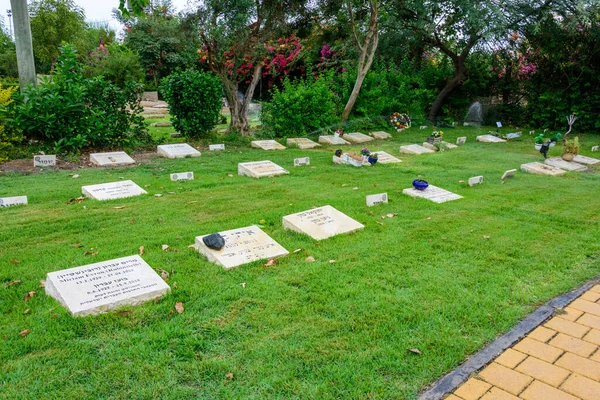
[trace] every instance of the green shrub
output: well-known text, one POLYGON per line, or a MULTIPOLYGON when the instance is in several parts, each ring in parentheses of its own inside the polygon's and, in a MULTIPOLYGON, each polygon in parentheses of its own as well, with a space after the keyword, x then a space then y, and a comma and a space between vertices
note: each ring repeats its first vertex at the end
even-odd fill
POLYGON ((123 147, 131 148, 143 144, 151 143, 151 139, 145 129, 144 119, 141 115, 142 108, 139 104, 141 85, 127 82, 122 90, 101 78, 85 78, 83 65, 77 60, 77 54, 73 46, 65 45, 61 50, 61 54, 52 78, 35 87, 27 87, 25 95, 16 94, 14 102, 7 107, 9 117, 8 122, 16 129, 22 131, 26 138, 39 140, 44 143, 53 143, 59 152, 79 152, 82 148, 90 146, 94 148, 123 147))
POLYGON ((0 85, 0 161, 5 161, 10 153, 12 153, 15 149, 15 145, 21 142, 23 138, 17 131, 6 126, 4 120, 4 113, 5 107, 12 102, 12 97, 17 89, 14 87, 3 88, 1 83, 0 85))
POLYGON ((99 76, 104 77, 105 79, 121 88, 125 88, 126 82, 142 82, 144 78, 144 73, 138 55, 123 45, 114 43, 107 46, 101 45, 96 48, 90 55, 86 61, 88 67, 86 71, 86 76, 90 77, 99 76))
POLYGON ((286 137, 305 136, 339 122, 339 118, 336 114, 336 107, 335 96, 331 89, 331 79, 329 74, 322 76, 315 80, 311 78, 303 79, 293 82, 286 78, 281 89, 275 87, 271 92, 272 100, 263 104, 261 117, 265 136, 270 137, 286 137))
POLYGON ((189 137, 199 137, 203 136, 216 126, 219 121, 220 113, 222 106, 222 87, 218 78, 212 74, 191 70, 177 72, 163 79, 160 88, 163 99, 168 103, 172 117, 171 121, 174 128, 182 134, 189 137))

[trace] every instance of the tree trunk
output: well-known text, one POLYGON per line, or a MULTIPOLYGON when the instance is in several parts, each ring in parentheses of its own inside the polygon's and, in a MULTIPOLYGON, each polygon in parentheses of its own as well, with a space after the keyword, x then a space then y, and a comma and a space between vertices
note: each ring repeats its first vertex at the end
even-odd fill
MULTIPOLYGON (((243 135, 248 135, 250 130, 249 122, 247 116, 248 106, 252 100, 255 89, 260 80, 262 68, 262 63, 258 63, 254 69, 252 80, 245 93, 244 98, 240 100, 237 93, 238 91, 238 84, 230 81, 228 75, 225 76, 228 81, 227 83, 223 82, 225 90, 225 94, 231 114, 230 130, 236 131, 243 135)), ((222 82, 223 80, 223 76, 221 76, 222 82)))
POLYGON ((431 123, 435 125, 437 117, 442 107, 449 95, 462 85, 466 79, 464 60, 462 62, 462 66, 456 68, 455 75, 451 79, 447 80, 445 85, 436 98, 433 103, 429 112, 428 119, 431 123))
POLYGON ((13 14, 14 30, 18 71, 21 94, 26 88, 31 83, 34 87, 36 83, 36 76, 31 32, 29 15, 26 0, 11 0, 11 6, 13 14))

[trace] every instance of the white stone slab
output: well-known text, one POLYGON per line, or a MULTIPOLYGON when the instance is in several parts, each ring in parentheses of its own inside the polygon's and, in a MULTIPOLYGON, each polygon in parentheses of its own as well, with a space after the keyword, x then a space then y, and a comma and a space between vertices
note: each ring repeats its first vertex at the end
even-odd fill
POLYGON ((299 148, 300 149, 310 149, 318 147, 322 147, 317 143, 309 139, 305 138, 288 138, 286 142, 288 146, 295 146, 299 148))
POLYGON ((336 164, 344 164, 344 162, 341 158, 334 155, 332 159, 333 163, 336 164))
POLYGON ((388 139, 393 137, 392 135, 386 132, 382 131, 377 131, 373 132, 370 132, 369 135, 378 140, 383 140, 388 139))
POLYGON ((471 186, 479 185, 479 184, 483 183, 483 176, 476 176, 468 179, 468 185, 471 186))
POLYGON ((600 146, 593 146, 591 150, 593 152, 598 152, 600 147, 600 146))
POLYGON ((191 180, 194 180, 194 173, 192 172, 185 172, 183 173, 178 173, 170 174, 170 177, 171 181, 191 180))
POLYGON ((327 205, 322 207, 317 208, 290 215, 284 216, 282 222, 284 229, 289 229, 297 232, 306 234, 316 240, 322 240, 340 234, 348 233, 365 228, 362 224, 349 217, 331 206, 327 205))
POLYGON ((461 196, 441 188, 431 185, 430 185, 424 190, 418 190, 414 188, 408 188, 403 190, 403 193, 415 197, 419 197, 427 199, 436 203, 442 203, 459 199, 464 198, 461 196))
POLYGON ((456 145, 461 145, 466 143, 467 137, 458 137, 456 143, 456 145))
POLYGON ((263 160, 263 161, 240 163, 238 165, 238 175, 243 175, 248 176, 253 178, 270 177, 287 174, 290 172, 269 160, 263 160))
POLYGON ((426 153, 434 153, 435 151, 424 147, 420 145, 416 144, 410 144, 412 145, 408 145, 402 146, 400 147, 400 151, 401 153, 414 154, 418 154, 418 155, 426 153))
POLYGON ((136 162, 124 152, 109 152, 107 153, 96 153, 90 154, 90 161, 94 164, 101 166, 116 165, 123 165, 132 164, 136 162))
POLYGON ((225 145, 223 144, 211 144, 213 145, 209 145, 209 151, 220 151, 225 150, 225 145))
POLYGON ((254 148, 259 148, 265 150, 284 150, 286 147, 282 145, 274 140, 262 140, 258 141, 252 141, 250 145, 254 148))
MULTIPOLYGON (((428 142, 423 142, 423 147, 427 148, 434 151, 438 151, 437 147, 435 145, 428 142)), ((444 143, 446 146, 448 150, 454 149, 458 147, 459 146, 446 142, 443 141, 439 143, 444 143)))
POLYGON ((476 140, 481 142, 490 143, 497 143, 506 142, 506 140, 500 138, 489 134, 485 134, 487 135, 481 135, 476 137, 476 140))
POLYGON ((588 165, 595 165, 600 164, 600 160, 598 159, 580 155, 575 155, 573 161, 577 163, 588 165))
POLYGON ((82 195, 98 200, 109 200, 137 196, 143 194, 147 194, 147 192, 130 180, 122 181, 100 184, 85 186, 82 187, 82 195))
POLYGON ((372 141, 375 139, 372 137, 359 132, 354 132, 352 133, 348 133, 343 135, 343 138, 348 141, 352 143, 358 144, 367 142, 372 141))
POLYGON ((388 197, 387 193, 383 193, 379 194, 371 195, 366 196, 366 203, 368 207, 375 206, 381 204, 388 203, 388 197))
POLYGON ((37 155, 33 157, 34 167, 41 167, 56 166, 56 155, 37 155))
POLYGON ((225 239, 225 246, 220 250, 209 249, 203 242, 202 238, 209 235, 199 236, 195 238, 196 249, 202 254, 206 256, 209 261, 221 266, 226 269, 232 268, 258 260, 271 259, 288 255, 289 252, 255 225, 218 233, 225 239))
POLYGON ((343 155, 342 153, 341 160, 346 164, 351 165, 356 167, 360 167, 363 165, 362 161, 360 161, 356 160, 349 155, 344 153, 343 155))
POLYGON ((511 133, 505 135, 507 139, 514 139, 519 137, 523 134, 522 133, 521 131, 517 132, 511 133))
POLYGON ((170 159, 190 157, 197 157, 202 156, 200 152, 185 142, 180 144, 175 144, 161 145, 157 146, 157 153, 162 156, 170 159))
POLYGON ((295 167, 300 166, 310 165, 310 158, 308 157, 304 157, 302 158, 295 158, 294 161, 294 165, 295 167))
POLYGON ((331 135, 327 135, 323 136, 319 136, 318 142, 322 144, 331 145, 348 145, 351 143, 339 137, 338 137, 331 135))
POLYGON ((520 167, 521 171, 534 174, 543 175, 549 175, 554 176, 561 175, 566 173, 566 171, 552 166, 543 164, 538 162, 531 162, 533 163, 522 164, 520 167))
POLYGON ((376 154, 378 157, 378 163, 384 164, 395 163, 399 163, 403 161, 383 151, 379 151, 377 152, 373 152, 370 154, 376 154))
POLYGON ((106 312, 127 305, 137 305, 160 297, 169 292, 170 288, 158 274, 138 255, 116 259, 53 272, 47 274, 45 288, 46 294, 56 299, 75 316, 93 315, 106 312))
POLYGON ((516 169, 513 169, 505 171, 501 178, 501 180, 506 180, 504 179, 512 178, 515 174, 517 171, 516 169))
POLYGON ((552 158, 545 159, 545 164, 568 171, 583 171, 587 169, 587 167, 581 164, 574 162, 565 161, 560 157, 556 157, 552 158))
POLYGON ((20 205, 27 205, 28 201, 27 196, 16 196, 14 197, 10 197, 0 198, 0 207, 6 207, 20 205))

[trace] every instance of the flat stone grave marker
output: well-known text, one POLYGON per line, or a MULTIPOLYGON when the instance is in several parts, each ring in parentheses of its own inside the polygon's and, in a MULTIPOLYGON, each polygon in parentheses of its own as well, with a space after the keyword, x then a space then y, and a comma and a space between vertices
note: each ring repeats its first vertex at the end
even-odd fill
POLYGON ((37 155, 33 157, 34 167, 41 167, 56 166, 56 155, 37 155))
POLYGON ((90 161, 94 164, 101 166, 114 165, 121 165, 134 164, 135 162, 131 157, 124 152, 110 152, 106 153, 96 153, 90 154, 90 161))
POLYGON ((248 176, 253 178, 270 177, 287 174, 290 172, 269 160, 263 160, 263 161, 240 163, 238 165, 238 175, 243 175, 248 176))
POLYGON ((157 146, 157 153, 162 156, 170 159, 190 157, 197 157, 202 156, 200 152, 185 142, 180 144, 176 144, 162 145, 157 146))
POLYGON ((220 151, 225 150, 225 145, 223 144, 211 144, 213 145, 209 145, 209 151, 220 151))
MULTIPOLYGON (((428 142, 423 142, 423 147, 427 148, 434 151, 437 151, 437 147, 435 145, 428 142)), ((445 144, 448 150, 454 149, 458 147, 458 146, 455 145, 447 142, 440 142, 445 144)))
POLYGON ((100 184, 86 186, 82 186, 82 195, 101 201, 106 200, 118 199, 136 196, 143 194, 147 194, 147 192, 130 180, 122 181, 100 184))
POLYGON ((195 237, 195 241, 196 249, 202 254, 207 257, 209 261, 221 266, 225 269, 229 269, 258 260, 269 259, 288 255, 290 253, 278 243, 270 237, 257 226, 251 226, 222 232, 218 232, 225 239, 225 246, 220 250, 216 250, 208 248, 201 239, 207 235, 195 237))
POLYGON ((425 190, 418 190, 414 188, 408 188, 403 190, 404 194, 415 197, 419 197, 427 199, 436 203, 442 203, 459 199, 464 197, 459 195, 438 187, 434 186, 430 184, 425 190))
POLYGON ((545 160, 545 164, 559 168, 568 171, 583 171, 587 169, 587 167, 583 165, 573 161, 566 161, 559 157, 550 158, 545 160))
POLYGON ((504 179, 512 178, 515 174, 517 171, 516 169, 513 169, 505 171, 501 178, 502 181, 506 180, 504 179))
POLYGON ((252 141, 250 145, 254 148, 259 148, 265 150, 284 150, 286 147, 282 145, 274 140, 262 140, 258 141, 252 141))
POLYGON ((381 204, 388 203, 388 197, 387 193, 382 193, 380 194, 370 195, 366 196, 366 202, 367 206, 371 207, 374 206, 381 204))
POLYGON ((481 135, 476 137, 476 140, 481 142, 490 143, 499 143, 506 142, 506 140, 500 138, 489 134, 485 134, 487 135, 481 135))
POLYGON ((543 175, 549 175, 554 176, 561 175, 566 173, 566 171, 559 168, 537 162, 531 162, 533 163, 522 164, 520 167, 521 171, 534 174, 543 175))
POLYGON ((341 160, 346 164, 348 164, 356 167, 360 167, 364 164, 362 163, 364 162, 356 160, 348 154, 344 153, 343 155, 342 153, 341 160))
POLYGON ((388 139, 393 137, 392 135, 386 132, 382 131, 376 131, 374 132, 370 132, 369 135, 374 138, 378 140, 383 140, 388 139))
POLYGON ((120 258, 48 273, 46 278, 45 291, 47 295, 56 299, 76 317, 103 313, 127 305, 136 305, 164 296, 170 289, 169 285, 138 255, 120 258))
POLYGON ((600 146, 593 146, 591 150, 593 152, 598 152, 600 147, 600 146))
POLYGON ((502 124, 499 120, 497 123, 496 121, 497 128, 502 128, 502 124))
POLYGON ((183 173, 178 173, 170 174, 170 177, 171 181, 191 180, 194 180, 194 173, 192 172, 185 172, 183 173))
POLYGON ((298 158, 294 159, 294 166, 301 166, 310 165, 310 158, 308 157, 304 157, 302 158, 298 158))
POLYGON ((378 157, 378 163, 384 164, 395 163, 399 163, 403 161, 391 155, 384 151, 379 151, 377 152, 373 152, 370 154, 376 154, 378 157))
POLYGON ((282 222, 284 228, 305 234, 316 240, 322 240, 340 234, 349 233, 358 230, 363 229, 364 225, 346 215, 329 205, 289 215, 283 217, 282 222))
POLYGON ((530 135, 535 134, 535 130, 530 130, 529 133, 530 135))
POLYGON ((422 146, 417 144, 412 144, 410 145, 401 146, 400 148, 400 152, 402 153, 413 154, 418 154, 418 155, 426 153, 434 153, 435 151, 422 146))
POLYGON ((419 129, 422 130, 427 129, 428 126, 424 125, 422 126, 420 126, 419 129))
POLYGON ((331 135, 326 135, 324 136, 319 136, 318 142, 322 144, 331 145, 349 145, 350 143, 342 138, 331 135))
POLYGON ((483 176, 476 176, 468 179, 468 185, 472 187, 473 186, 483 183, 483 176))
POLYGON ((286 142, 288 146, 290 146, 294 145, 300 149, 310 149, 318 147, 322 147, 317 143, 307 138, 288 138, 286 142))
POLYGON ((520 130, 519 132, 517 132, 506 134, 506 138, 509 139, 514 139, 519 137, 523 134, 522 133, 520 130))
POLYGON ((344 164, 344 162, 341 158, 334 155, 332 159, 333 163, 336 164, 344 164))
POLYGON ((573 161, 581 164, 589 165, 593 165, 600 164, 600 160, 598 159, 580 155, 575 155, 573 159, 573 161))
POLYGON ((354 132, 352 133, 348 133, 343 135, 343 138, 348 141, 352 143, 358 144, 367 142, 372 141, 375 139, 372 137, 359 132, 354 132))
POLYGON ((27 196, 16 196, 14 197, 8 197, 0 198, 0 207, 6 207, 20 205, 27 205, 28 201, 27 196))
POLYGON ((462 145, 466 143, 466 141, 467 137, 458 137, 456 143, 458 145, 462 145))

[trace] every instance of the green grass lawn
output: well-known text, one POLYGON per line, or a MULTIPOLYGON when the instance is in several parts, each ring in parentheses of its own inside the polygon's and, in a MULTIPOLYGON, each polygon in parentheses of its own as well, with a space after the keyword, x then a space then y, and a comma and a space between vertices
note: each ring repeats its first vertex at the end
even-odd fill
MULTIPOLYGON (((533 137, 506 144, 478 144, 474 138, 488 129, 461 128, 444 130, 449 143, 466 134, 468 143, 456 150, 420 156, 398 154, 400 144, 422 143, 428 133, 414 129, 395 134, 393 140, 368 143, 370 151, 383 150, 402 159, 403 163, 359 168, 331 163, 334 149, 267 151, 229 145, 224 153, 203 151, 200 159, 158 160, 130 169, 78 169, 79 179, 73 179, 68 171, 45 171, 40 174, 0 176, 0 197, 28 195, 29 205, 0 210, 0 398, 46 399, 67 398, 137 399, 164 398, 289 399, 293 398, 336 399, 414 399, 419 391, 517 323, 540 304, 598 274, 600 267, 600 174, 577 173, 551 177, 520 173, 502 185, 500 177, 504 171, 543 158, 533 147, 533 137), (151 266, 172 272, 169 282, 173 291, 161 300, 94 317, 74 318, 39 286, 48 272, 136 254, 140 246, 145 246, 144 259, 151 266), (256 224, 292 253, 268 268, 263 260, 227 272, 188 247, 196 236, 256 224), (282 216, 329 204, 365 225, 365 230, 316 242, 310 237, 282 229, 282 216), (81 186, 120 180, 132 179, 150 195, 114 201, 67 204, 68 199, 81 196, 81 186), (417 176, 465 197, 442 205, 401 194, 417 176), (257 180, 237 175, 237 163, 267 159, 291 170, 288 176, 257 180), (388 192, 389 204, 366 208, 365 195, 388 192), (194 171, 195 181, 170 182, 169 173, 194 171), (484 184, 472 188, 459 181, 483 174, 484 184), (292 167, 294 157, 310 156, 312 167, 292 167), (183 302, 184 313, 174 312, 175 302, 183 302), (399 213, 394 218, 380 218, 388 213, 399 213), (25 329, 32 331, 24 338, 18 334, 25 329), (27 292, 37 293, 25 302, 27 292), (15 279, 22 283, 4 287, 15 279)), ((597 136, 582 136, 584 156, 599 141, 597 136)), ((551 155, 560 155, 559 147, 550 149, 551 155)))

